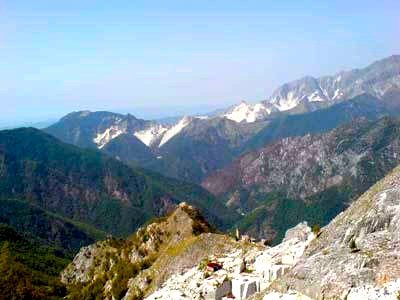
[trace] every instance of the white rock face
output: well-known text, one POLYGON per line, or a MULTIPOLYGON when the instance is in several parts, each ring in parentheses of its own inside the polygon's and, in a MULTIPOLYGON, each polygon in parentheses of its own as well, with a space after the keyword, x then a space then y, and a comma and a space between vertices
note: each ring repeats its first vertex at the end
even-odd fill
POLYGON ((206 282, 203 287, 202 294, 203 298, 207 300, 208 299, 220 299, 231 292, 232 290, 232 282, 226 278, 225 278, 221 280, 223 281, 217 281, 213 279, 212 279, 208 281, 206 279, 206 282))
POLYGON ((307 76, 297 80, 286 83, 276 89, 268 99, 260 103, 254 105, 250 105, 245 102, 239 104, 222 116, 237 122, 245 122, 250 123, 267 117, 274 111, 279 111, 284 112, 295 108, 303 103, 314 107, 317 103, 326 102, 330 105, 342 100, 350 99, 365 93, 381 98, 384 94, 392 89, 396 89, 400 88, 400 55, 395 55, 376 62, 363 69, 356 69, 348 71, 343 71, 331 76, 316 78, 311 76, 307 76))
POLYGON ((183 117, 178 123, 167 130, 163 136, 159 145, 159 147, 163 146, 163 145, 176 135, 182 131, 187 125, 189 125, 192 120, 192 118, 190 117, 183 117))
POLYGON ((245 299, 256 293, 260 291, 260 281, 259 277, 255 276, 240 276, 240 275, 232 279, 232 293, 236 300, 237 299, 245 299))
POLYGON ((272 109, 261 103, 258 103, 254 105, 249 104, 244 101, 238 105, 234 107, 222 116, 239 123, 242 122, 251 123, 264 118, 272 113, 272 109))
POLYGON ((122 134, 126 133, 126 130, 121 128, 117 125, 114 125, 109 128, 107 128, 104 132, 100 133, 95 137, 93 141, 96 143, 99 149, 103 148, 103 147, 113 139, 117 137, 122 134))
POLYGON ((324 102, 332 102, 349 99, 365 93, 381 98, 385 93, 391 89, 400 87, 400 55, 395 55, 376 62, 362 69, 356 69, 348 71, 343 71, 331 76, 316 78, 309 76, 285 84, 278 88, 264 104, 268 103, 272 104, 281 111, 286 111, 294 108, 301 103, 324 102))
POLYGON ((108 128, 101 132, 97 133, 96 137, 94 137, 93 141, 97 146, 100 149, 107 145, 110 141, 123 134, 132 134, 140 140, 144 144, 149 147, 161 147, 176 135, 180 133, 194 118, 201 119, 205 117, 184 117, 177 124, 170 126, 165 126, 154 122, 146 121, 144 123, 140 128, 133 129, 129 129, 125 126, 121 125, 121 120, 115 120, 114 124, 108 128))
MULTIPOLYGON (((225 296, 231 294, 237 299, 247 299, 252 295, 263 290, 268 287, 273 280, 283 275, 296 263, 303 253, 305 249, 314 237, 310 227, 305 223, 301 223, 288 233, 283 243, 273 248, 268 248, 255 245, 245 253, 240 249, 231 252, 222 257, 209 257, 209 261, 215 261, 222 265, 222 269, 212 273, 206 278, 204 271, 196 267, 189 270, 182 274, 172 276, 165 282, 161 288, 147 298, 150 300, 177 299, 221 299, 225 296)), ((281 298, 284 299, 298 299, 296 298, 281 298)), ((297 298, 304 300, 307 298, 297 298)))
POLYGON ((162 137, 168 129, 168 128, 165 127, 159 124, 154 124, 154 125, 150 127, 140 131, 135 132, 134 135, 141 141, 146 145, 150 147, 162 137))

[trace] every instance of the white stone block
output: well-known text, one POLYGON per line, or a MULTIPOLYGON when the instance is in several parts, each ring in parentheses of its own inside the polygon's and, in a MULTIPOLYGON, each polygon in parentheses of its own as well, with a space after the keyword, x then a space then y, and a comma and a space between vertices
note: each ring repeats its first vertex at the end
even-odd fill
POLYGON ((222 299, 222 297, 227 295, 231 293, 232 287, 232 282, 229 280, 222 280, 224 281, 220 282, 217 280, 208 280, 210 281, 206 281, 203 285, 202 294, 204 299, 207 300, 218 300, 222 299))
POLYGON ((257 277, 245 276, 239 276, 241 277, 234 278, 232 281, 232 293, 235 298, 240 300, 245 299, 249 297, 260 290, 260 282, 257 277))
POLYGON ((278 278, 284 275, 285 273, 289 268, 290 267, 286 265, 282 265, 278 264, 280 265, 272 265, 269 271, 269 278, 268 276, 269 281, 273 281, 278 278))
POLYGON ((296 257, 292 254, 286 254, 281 256, 283 257, 281 258, 282 264, 289 265, 294 265, 296 261, 296 257))

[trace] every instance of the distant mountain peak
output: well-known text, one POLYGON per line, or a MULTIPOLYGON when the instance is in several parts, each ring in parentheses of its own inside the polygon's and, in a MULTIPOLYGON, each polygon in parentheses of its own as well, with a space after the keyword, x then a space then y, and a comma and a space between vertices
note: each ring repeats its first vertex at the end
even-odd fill
POLYGON ((88 116, 91 112, 92 111, 86 110, 84 111, 80 111, 79 115, 81 116, 79 117, 84 117, 88 116))

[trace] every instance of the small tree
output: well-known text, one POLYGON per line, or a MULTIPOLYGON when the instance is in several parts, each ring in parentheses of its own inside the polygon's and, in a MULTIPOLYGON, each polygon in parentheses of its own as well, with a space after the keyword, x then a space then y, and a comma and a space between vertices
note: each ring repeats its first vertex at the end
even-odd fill
POLYGON ((314 224, 312 227, 312 232, 316 235, 314 236, 318 236, 320 234, 321 230, 321 228, 319 224, 314 224))
POLYGON ((352 239, 349 245, 349 247, 351 250, 351 252, 358 252, 359 250, 356 243, 355 239, 352 239))

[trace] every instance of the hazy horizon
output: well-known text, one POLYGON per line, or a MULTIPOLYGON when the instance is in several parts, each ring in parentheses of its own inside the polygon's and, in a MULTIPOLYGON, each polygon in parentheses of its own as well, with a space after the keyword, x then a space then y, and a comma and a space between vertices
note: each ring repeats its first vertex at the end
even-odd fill
POLYGON ((398 15, 400 5, 399 1, 339 1, 332 3, 309 1, 292 3, 288 1, 271 2, 255 1, 250 3, 226 1, 205 1, 192 3, 175 1, 152 3, 145 1, 114 3, 107 1, 88 3, 73 1, 62 3, 51 1, 0 1, 1 26, 0 33, 0 51, 2 58, 0 97, 3 114, 0 125, 12 122, 35 122, 58 118, 71 111, 84 110, 107 110, 124 113, 132 113, 141 118, 156 118, 186 114, 203 113, 234 104, 241 100, 252 102, 264 100, 281 84, 308 75, 317 77, 355 68, 362 68, 375 61, 400 52, 400 21, 398 15))

